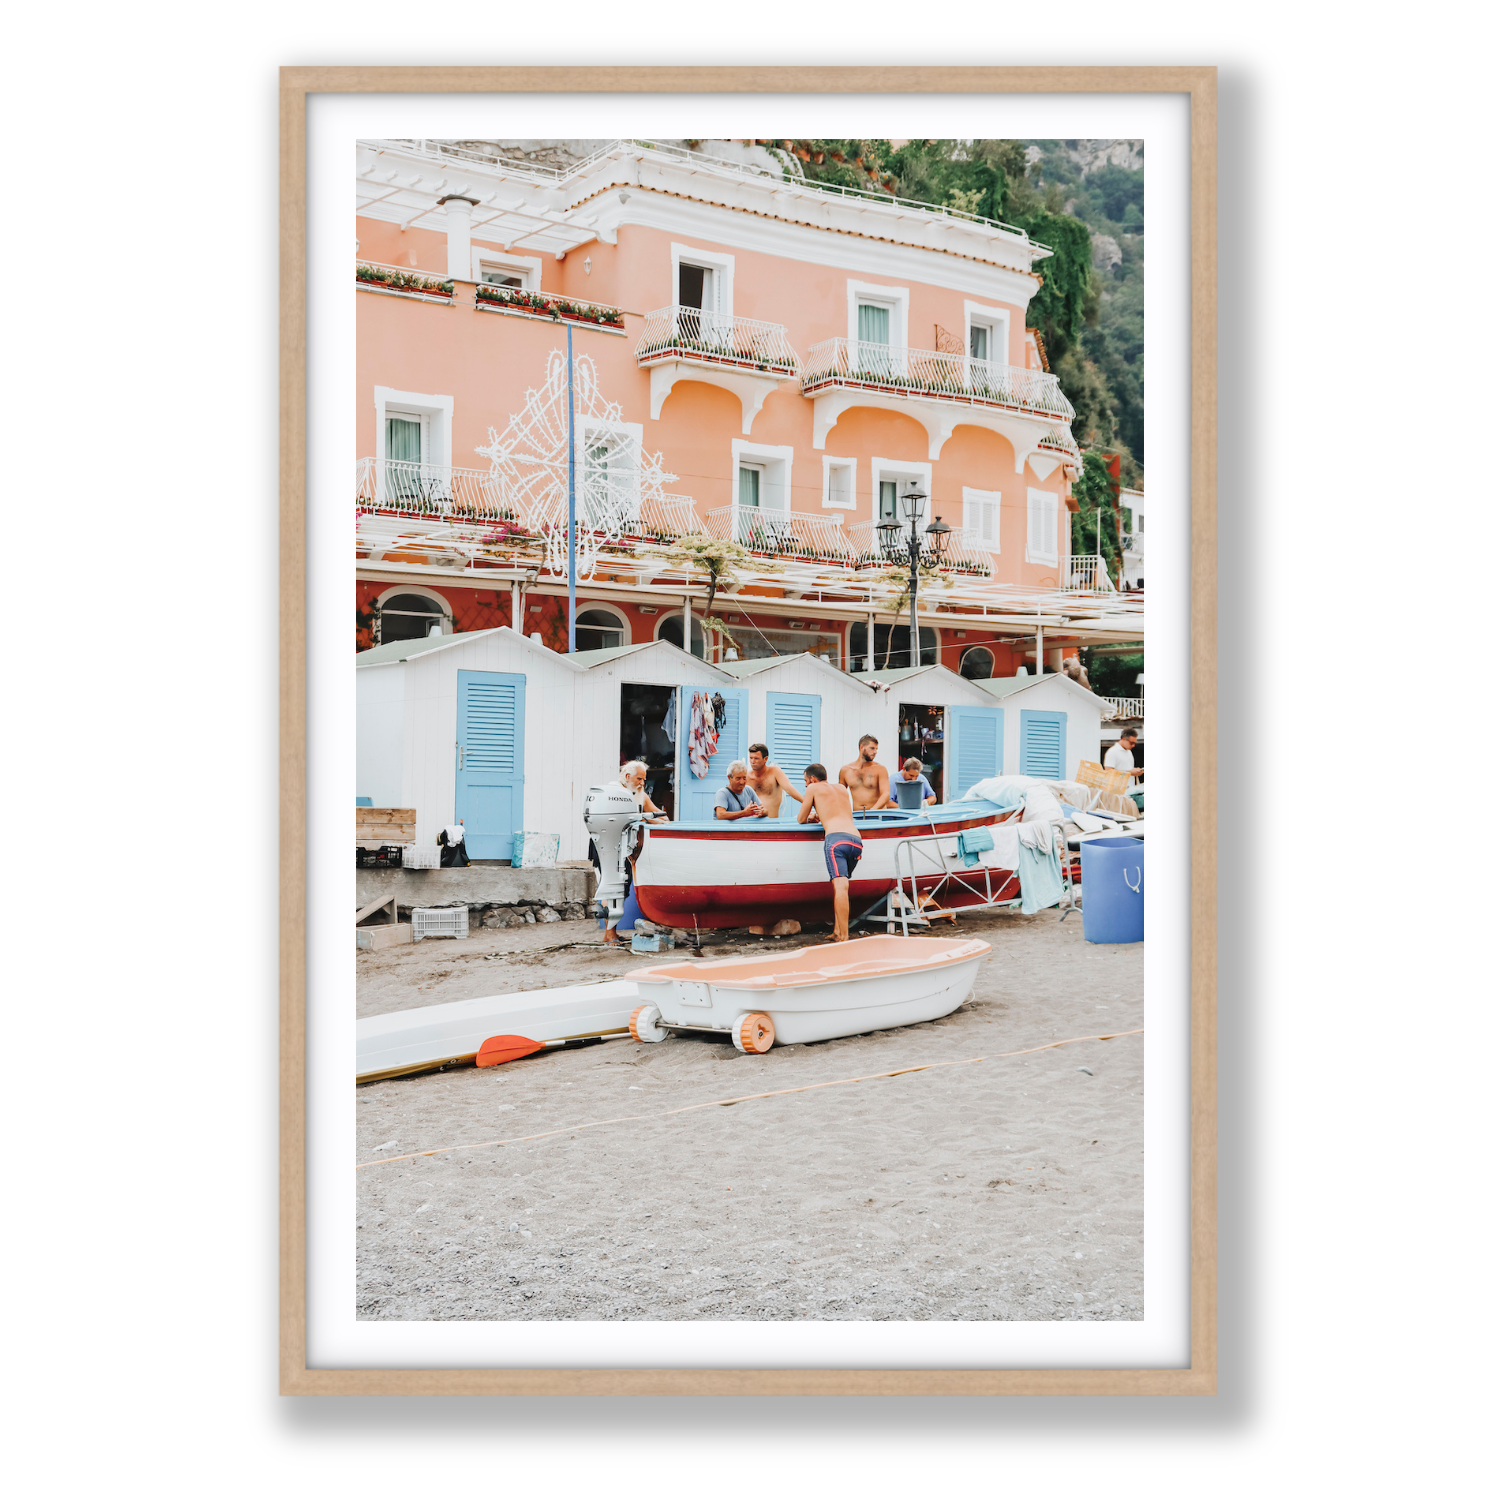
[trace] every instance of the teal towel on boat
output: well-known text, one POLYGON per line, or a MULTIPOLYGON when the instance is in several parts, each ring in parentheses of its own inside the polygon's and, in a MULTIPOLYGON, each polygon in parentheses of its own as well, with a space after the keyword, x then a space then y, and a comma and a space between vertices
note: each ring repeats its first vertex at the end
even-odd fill
POLYGON ((1041 909, 1057 905, 1063 899, 1064 889, 1056 854, 1050 849, 1038 849, 1030 847, 1023 842, 1019 847, 1018 872, 1021 890, 1023 914, 1032 914, 1041 909))
POLYGON ((962 831, 958 836, 957 851, 963 858, 965 867, 972 867, 978 864, 980 854, 995 848, 992 834, 985 827, 962 831))

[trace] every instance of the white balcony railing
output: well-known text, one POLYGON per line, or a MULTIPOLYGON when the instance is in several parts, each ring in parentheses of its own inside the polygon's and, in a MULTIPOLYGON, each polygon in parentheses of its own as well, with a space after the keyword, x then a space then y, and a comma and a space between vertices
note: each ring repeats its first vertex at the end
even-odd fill
POLYGON ((521 313, 563 321, 623 330, 625 314, 616 307, 553 292, 541 292, 480 282, 476 288, 476 306, 482 310, 521 313))
POLYGON ((356 501, 358 509, 457 519, 525 521, 517 506, 505 502, 499 483, 488 470, 467 469, 408 461, 365 459, 356 461, 356 501))
POLYGON ((1138 554, 1144 554, 1143 538, 1131 533, 1124 533, 1121 538, 1122 550, 1127 553, 1138 554))
POLYGON ((646 314, 644 332, 635 352, 639 363, 648 364, 672 357, 737 369, 789 377, 797 375, 801 365, 782 325, 739 317, 731 318, 708 310, 671 305, 646 314))
POLYGON ((889 394, 1011 409, 1071 422, 1074 412, 1053 375, 1040 371, 991 363, 968 356, 837 338, 821 342, 810 349, 803 375, 804 395, 838 386, 860 388, 889 394))
POLYGON ((1110 578, 1106 561, 1099 555, 1073 555, 1067 561, 1067 571, 1064 586, 1065 591, 1087 591, 1114 592, 1114 586, 1110 578))
MULTIPOLYGON (((993 576, 993 558, 990 548, 974 529, 955 528, 950 531, 939 569, 954 573, 986 578, 993 576)), ((904 546, 897 557, 887 557, 882 550, 882 539, 873 520, 853 522, 844 529, 860 563, 879 566, 906 565, 907 556, 904 546)))
POLYGON ((694 501, 688 497, 664 495, 658 497, 647 497, 641 502, 636 529, 640 535, 666 541, 693 534, 704 534, 704 528, 697 515, 694 501))
POLYGON ((752 551, 779 558, 829 561, 854 564, 855 552, 842 528, 824 517, 792 511, 739 505, 709 511, 707 518, 709 534, 738 542, 752 551))
POLYGON ((1135 719, 1144 719, 1144 698, 1133 698, 1104 697, 1105 710, 1102 716, 1105 720, 1135 719))

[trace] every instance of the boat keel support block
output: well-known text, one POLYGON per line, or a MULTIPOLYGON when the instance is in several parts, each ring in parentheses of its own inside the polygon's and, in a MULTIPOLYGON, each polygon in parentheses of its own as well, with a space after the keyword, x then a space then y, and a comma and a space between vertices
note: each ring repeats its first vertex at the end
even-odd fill
POLYGON ((667 1033, 660 1023, 661 1015, 659 1008, 652 1004, 643 1004, 635 1008, 630 1016, 629 1027, 632 1038, 639 1043, 654 1043, 666 1039, 667 1033))
POLYGON ((742 1015, 735 1021, 731 1034, 736 1049, 743 1053, 764 1053, 770 1050, 775 1041, 775 1029, 771 1018, 763 1013, 755 1012, 742 1015))

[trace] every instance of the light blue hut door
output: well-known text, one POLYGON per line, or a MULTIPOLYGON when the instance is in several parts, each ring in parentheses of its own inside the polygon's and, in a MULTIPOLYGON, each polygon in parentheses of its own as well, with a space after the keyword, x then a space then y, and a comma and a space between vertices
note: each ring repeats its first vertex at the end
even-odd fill
POLYGON ((747 752, 748 688, 710 687, 679 687, 677 738, 676 803, 678 821, 713 820, 717 793, 727 785, 727 769, 735 760, 745 760, 747 752), (689 758, 689 738, 693 697, 705 692, 711 700, 716 692, 725 699, 726 719, 717 739, 717 749, 710 759, 706 776, 700 779, 692 774, 689 758))
POLYGON ((939 797, 949 802, 958 800, 977 782, 1001 774, 1003 759, 1003 708, 951 707, 948 711, 948 736, 945 761, 947 786, 945 791, 939 789, 939 797))
MULTIPOLYGON (((821 695, 768 692, 766 696, 767 722, 767 744, 772 762, 781 768, 792 785, 800 790, 804 784, 804 772, 807 765, 820 760, 821 695)), ((801 807, 784 794, 778 816, 782 820, 795 820, 801 807)))
POLYGON ((464 824, 466 850, 471 859, 510 859, 513 834, 523 829, 525 675, 461 670, 457 675, 458 701, 455 755, 456 777, 455 818, 464 824))

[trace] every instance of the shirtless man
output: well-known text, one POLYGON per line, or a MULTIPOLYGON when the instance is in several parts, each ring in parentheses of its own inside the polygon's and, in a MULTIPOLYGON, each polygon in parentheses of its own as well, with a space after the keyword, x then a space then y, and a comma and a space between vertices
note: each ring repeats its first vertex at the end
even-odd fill
POLYGON ((790 794, 801 805, 804 796, 790 781, 780 767, 769 761, 767 745, 759 743, 749 746, 749 772, 748 783, 755 792, 769 820, 778 818, 784 794, 790 794))
POLYGON ((887 768, 875 760, 878 750, 878 739, 867 734, 859 740, 857 759, 841 768, 838 779, 840 784, 848 789, 855 811, 885 808, 890 802, 890 780, 887 768))
POLYGON ((824 859, 832 885, 835 920, 833 941, 841 942, 849 940, 849 880, 862 854, 862 839, 855 826, 849 792, 843 787, 829 784, 825 767, 815 762, 805 770, 806 794, 797 820, 799 824, 815 818, 824 828, 824 859))

